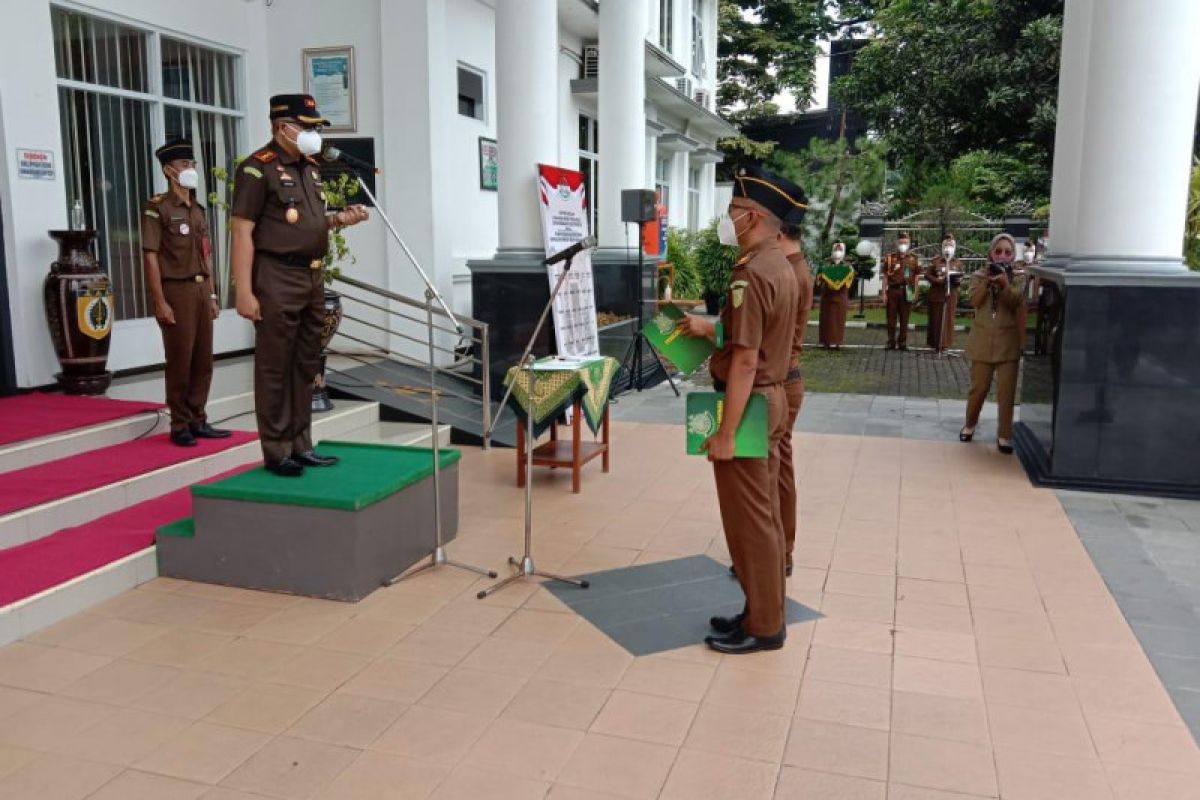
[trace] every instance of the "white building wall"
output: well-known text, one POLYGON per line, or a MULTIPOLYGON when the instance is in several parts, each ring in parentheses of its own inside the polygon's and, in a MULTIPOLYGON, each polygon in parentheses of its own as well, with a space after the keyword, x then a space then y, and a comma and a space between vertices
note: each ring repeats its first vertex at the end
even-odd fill
MULTIPOLYGON (((58 250, 45 231, 68 227, 63 170, 64 148, 60 133, 50 5, 46 0, 5 0, 0 40, 0 136, 4 165, 0 179, 4 205, 4 240, 17 381, 22 387, 50 384, 58 368, 44 318, 41 285, 58 250), (54 151, 57 169, 54 181, 19 180, 16 176, 15 149, 19 147, 54 151)), ((268 99, 266 6, 237 0, 214 0, 204 3, 164 3, 153 0, 106 0, 94 3, 62 3, 66 7, 131 24, 154 27, 186 39, 217 44, 242 53, 247 109, 266 109, 268 99)), ((161 361, 161 344, 156 324, 150 319, 119 322, 115 324, 109 366, 118 369, 161 361)), ((217 350, 247 348, 252 340, 251 327, 227 311, 217 328, 217 350)), ((264 112, 261 119, 250 114, 245 129, 248 144, 269 135, 264 112)))

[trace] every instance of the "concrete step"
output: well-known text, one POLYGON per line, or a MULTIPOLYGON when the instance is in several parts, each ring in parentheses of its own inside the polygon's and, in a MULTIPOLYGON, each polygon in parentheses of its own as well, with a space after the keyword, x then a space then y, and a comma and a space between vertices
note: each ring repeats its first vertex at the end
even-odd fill
MULTIPOLYGON (((342 441, 368 443, 373 442, 414 447, 430 447, 432 439, 430 426, 426 424, 389 422, 380 421, 340 435, 342 441)), ((440 425, 439 430, 439 447, 451 447, 451 425, 440 425)))
MULTIPOLYGON (((64 528, 82 524, 98 517, 211 477, 260 458, 259 444, 254 441, 208 456, 187 461, 93 490, 0 516, 0 550, 36 540, 64 528)), ((343 401, 331 412, 315 416, 313 422, 313 439, 335 439, 349 432, 378 423, 379 408, 377 403, 343 401)), ((243 430, 254 430, 254 414, 245 414, 229 421, 228 427, 243 430)))
MULTIPOLYGON (((169 431, 169 417, 164 410, 157 413, 148 413, 53 435, 15 443, 0 448, 0 473, 33 466, 87 451, 118 444, 138 438, 169 431)), ((253 392, 244 392, 210 401, 208 408, 212 421, 238 419, 253 412, 253 392)))

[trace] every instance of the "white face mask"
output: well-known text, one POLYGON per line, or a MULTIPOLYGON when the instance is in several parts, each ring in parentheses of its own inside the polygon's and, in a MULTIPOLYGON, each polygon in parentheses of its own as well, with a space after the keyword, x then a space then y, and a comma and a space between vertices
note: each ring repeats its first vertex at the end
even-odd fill
POLYGON ((901 254, 905 254, 908 252, 910 244, 906 243, 898 243, 898 250, 901 254))
POLYGON ((1027 248, 1023 253, 1023 258, 1026 263, 1031 263, 1034 261, 1035 253, 1033 248, 1027 248))
POLYGON ((945 258, 952 258, 955 254, 956 250, 954 246, 945 246, 942 251, 945 258))
POLYGON ((311 156, 320 152, 322 148, 322 138, 320 133, 314 129, 301 129, 294 139, 297 148, 304 156, 311 156))
POLYGON ((844 251, 838 249, 832 250, 832 258, 834 262, 841 262, 844 258, 844 251))
POLYGON ((177 172, 176 179, 180 186, 187 189, 197 189, 199 185, 199 178, 198 171, 194 168, 188 168, 177 172))
MULTIPOLYGON (((737 234, 736 223, 726 212, 719 220, 718 225, 718 234, 719 240, 723 245, 735 247, 740 246, 737 234)), ((745 216, 750 212, 744 212, 738 219, 740 219, 745 216)))

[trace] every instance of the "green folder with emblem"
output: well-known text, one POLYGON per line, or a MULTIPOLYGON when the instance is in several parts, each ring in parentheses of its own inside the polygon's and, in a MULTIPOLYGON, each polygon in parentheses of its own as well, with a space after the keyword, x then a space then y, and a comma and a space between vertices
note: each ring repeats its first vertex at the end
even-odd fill
POLYGON ((676 328, 677 322, 685 316, 685 312, 673 304, 665 304, 656 313, 643 327, 643 333, 654 349, 670 361, 684 374, 691 374, 710 357, 715 348, 713 342, 706 338, 691 337, 684 335, 676 328))
MULTIPOLYGON (((725 394, 720 392, 694 392, 688 394, 686 400, 686 419, 687 453, 691 455, 706 455, 699 447, 718 430, 724 412, 725 394)), ((766 458, 768 454, 768 409, 765 395, 752 391, 735 436, 735 458, 766 458)))

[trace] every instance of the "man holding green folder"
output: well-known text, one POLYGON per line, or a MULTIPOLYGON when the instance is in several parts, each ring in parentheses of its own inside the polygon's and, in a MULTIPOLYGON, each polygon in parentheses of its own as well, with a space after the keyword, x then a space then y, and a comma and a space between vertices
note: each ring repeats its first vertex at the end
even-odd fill
POLYGON ((716 634, 705 639, 709 647, 722 653, 741 654, 782 648, 786 637, 784 566, 785 545, 779 493, 779 446, 787 427, 788 409, 784 386, 791 365, 799 291, 797 279, 778 242, 781 221, 806 206, 802 190, 791 182, 755 167, 739 168, 727 214, 718 223, 722 242, 740 247, 741 257, 736 263, 718 324, 691 315, 679 321, 679 329, 690 336, 711 338, 718 344, 709 364, 716 390, 726 392, 719 429, 703 445, 713 466, 724 531, 736 574, 747 597, 743 613, 732 617, 714 617, 709 621, 716 634), (753 391, 765 395, 768 412, 768 458, 734 458, 735 436, 753 391))

